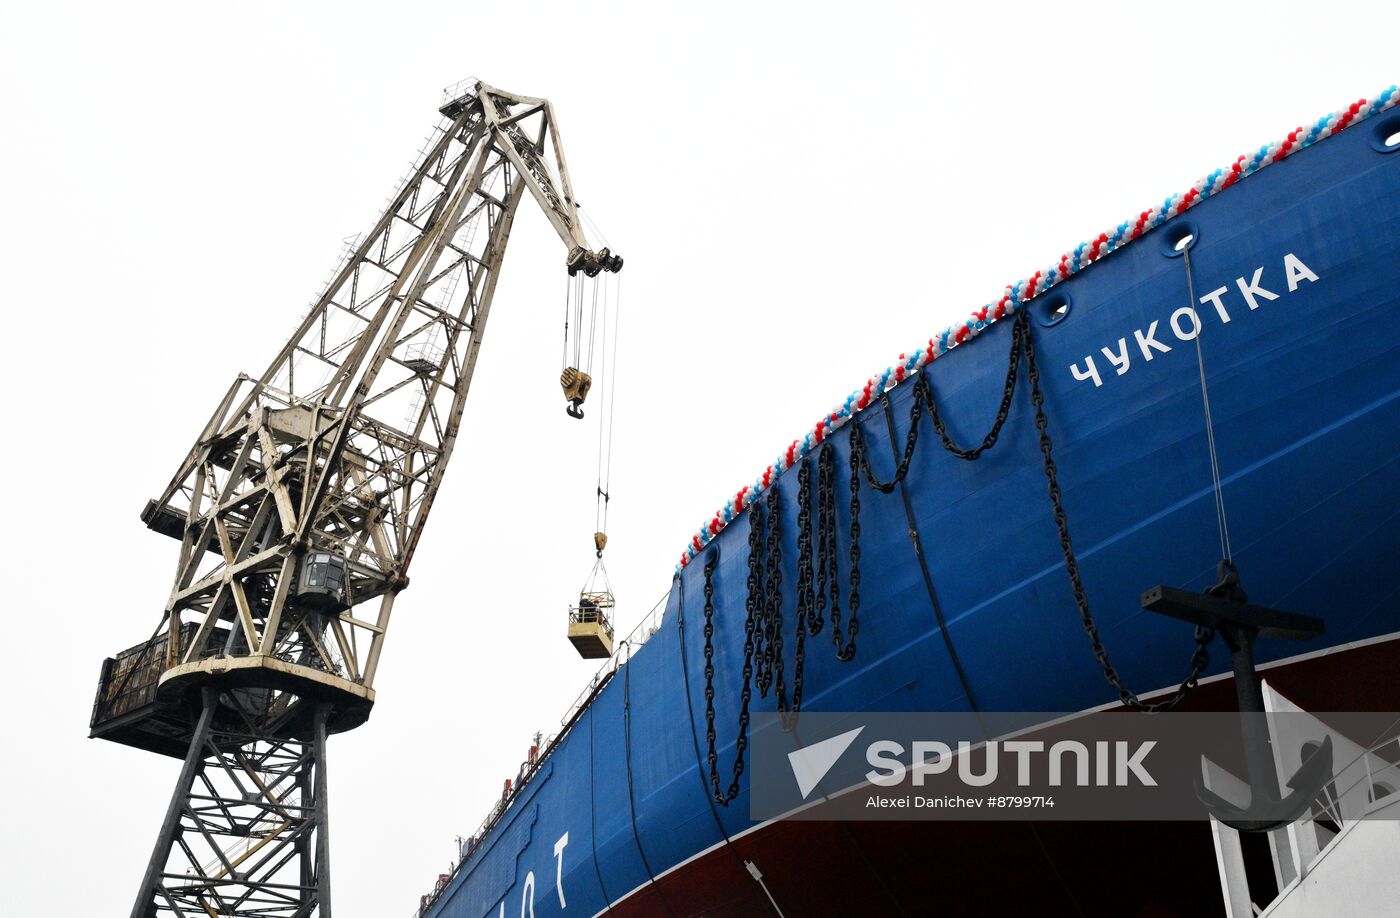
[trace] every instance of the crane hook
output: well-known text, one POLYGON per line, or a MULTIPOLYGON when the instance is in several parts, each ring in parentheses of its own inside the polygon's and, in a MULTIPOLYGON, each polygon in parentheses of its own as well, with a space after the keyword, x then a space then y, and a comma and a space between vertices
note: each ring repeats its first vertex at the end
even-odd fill
POLYGON ((566 411, 572 418, 581 419, 585 416, 580 408, 591 387, 592 380, 589 375, 574 367, 567 367, 561 372, 559 380, 566 399, 571 404, 566 407, 566 411))

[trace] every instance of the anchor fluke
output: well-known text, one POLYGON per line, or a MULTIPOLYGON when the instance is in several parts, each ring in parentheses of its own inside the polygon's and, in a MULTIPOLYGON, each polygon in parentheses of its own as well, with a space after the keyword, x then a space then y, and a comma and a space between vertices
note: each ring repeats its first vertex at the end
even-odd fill
POLYGON ((1261 832, 1283 827, 1299 819, 1319 795, 1327 782, 1333 778, 1333 756, 1331 740, 1330 736, 1324 738, 1321 744, 1303 763, 1286 785, 1293 791, 1284 797, 1279 798, 1254 785, 1248 807, 1238 807, 1206 788, 1200 778, 1195 779, 1194 786, 1197 797, 1210 813, 1223 824, 1240 831, 1261 832))
POLYGON ((1219 562, 1219 582, 1201 595, 1160 585, 1142 593, 1142 608, 1187 621, 1220 635, 1230 649, 1251 797, 1248 807, 1237 807, 1205 788, 1199 778, 1195 782, 1196 796, 1219 821, 1240 831, 1266 831, 1291 823, 1304 813, 1332 775, 1332 750, 1329 738, 1311 755, 1287 783, 1294 791, 1285 797, 1279 793, 1264 717, 1266 713, 1259 676, 1252 656, 1257 637, 1305 641, 1324 633, 1324 623, 1318 618, 1250 604, 1233 563, 1227 559, 1219 562))

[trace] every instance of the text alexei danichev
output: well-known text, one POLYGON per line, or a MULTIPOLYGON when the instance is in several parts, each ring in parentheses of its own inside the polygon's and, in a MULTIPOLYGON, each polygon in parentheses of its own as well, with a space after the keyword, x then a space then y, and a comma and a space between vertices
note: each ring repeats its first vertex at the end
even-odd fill
POLYGON ((1038 795, 992 795, 984 797, 956 795, 940 796, 886 796, 870 795, 865 804, 866 809, 944 809, 1003 808, 1054 808, 1054 796, 1038 795))

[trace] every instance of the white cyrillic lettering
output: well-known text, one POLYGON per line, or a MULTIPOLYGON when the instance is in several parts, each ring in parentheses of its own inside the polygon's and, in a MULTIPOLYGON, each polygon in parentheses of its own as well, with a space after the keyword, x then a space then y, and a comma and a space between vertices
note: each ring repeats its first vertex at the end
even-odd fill
POLYGON ((1072 364, 1070 368, 1072 374, 1075 379, 1081 381, 1089 379, 1093 380, 1095 387, 1102 386, 1102 381, 1096 367, 1092 356, 1086 356, 1087 371, 1080 372, 1077 364, 1072 364))
POLYGON ((1172 313, 1170 320, 1174 333, 1180 340, 1187 341, 1196 338, 1201 330, 1201 324, 1199 318, 1194 309, 1190 307, 1182 307, 1172 313), (1190 317, 1191 325, 1189 332, 1183 330, 1181 321, 1182 317, 1190 317))
POLYGON ((1140 329, 1134 332, 1135 338, 1145 360, 1149 361, 1153 359, 1153 350, 1164 352, 1171 352, 1171 347, 1160 342, 1155 339, 1155 333, 1159 322, 1154 320, 1149 326, 1145 335, 1140 329))
POLYGON ((1289 292, 1295 292, 1301 279, 1316 283, 1319 277, 1292 253, 1287 253, 1284 257, 1284 264, 1289 292))
POLYGON ((521 918, 535 918, 533 906, 533 902, 535 883, 535 878, 533 872, 528 872, 526 877, 524 886, 522 890, 521 911, 521 918))
POLYGON ((1228 287, 1222 286, 1200 298, 1199 302, 1202 304, 1209 302, 1213 305, 1223 324, 1230 322, 1230 317, 1223 304, 1222 298, 1228 291, 1228 287))
POLYGON ((1118 353, 1113 352, 1107 346, 1100 349, 1106 358, 1115 368, 1117 375, 1123 375, 1128 371, 1130 362, 1127 341, 1121 337, 1118 341, 1118 353))
POLYGON ((553 849, 556 860, 556 887, 561 909, 566 908, 565 896, 562 889, 562 858, 563 852, 569 841, 569 835, 566 831, 556 842, 553 849))
POLYGON ((1260 284, 1263 268, 1259 267, 1254 273, 1251 281, 1247 283, 1243 277, 1236 279, 1237 286, 1244 297, 1250 310, 1254 310, 1259 307, 1255 297, 1261 297, 1266 300, 1276 300, 1278 295, 1262 288, 1260 284))

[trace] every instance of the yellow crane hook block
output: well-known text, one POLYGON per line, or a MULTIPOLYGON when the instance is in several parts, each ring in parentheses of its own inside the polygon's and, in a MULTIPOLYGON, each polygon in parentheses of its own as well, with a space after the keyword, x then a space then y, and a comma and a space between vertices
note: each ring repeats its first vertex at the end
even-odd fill
POLYGON ((580 419, 584 417, 581 406, 591 388, 592 380, 589 375, 574 367, 566 367, 560 374, 560 383, 567 401, 572 403, 565 409, 570 416, 580 419))

